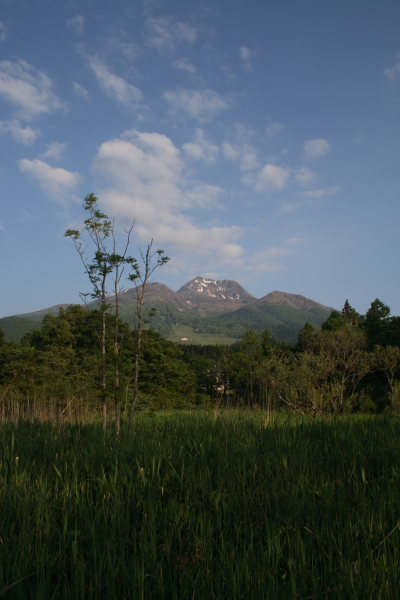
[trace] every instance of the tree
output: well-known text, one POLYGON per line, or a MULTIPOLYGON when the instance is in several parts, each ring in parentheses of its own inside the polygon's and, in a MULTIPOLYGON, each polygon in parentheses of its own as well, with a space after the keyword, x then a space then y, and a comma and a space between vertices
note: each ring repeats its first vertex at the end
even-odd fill
POLYGON ((109 257, 109 261, 114 273, 114 305, 115 309, 114 314, 114 362, 115 373, 114 380, 114 401, 117 437, 119 436, 121 419, 121 393, 120 370, 120 349, 121 345, 120 328, 119 305, 120 290, 119 286, 124 270, 126 264, 133 264, 137 261, 131 257, 127 257, 127 253, 129 248, 132 230, 134 226, 134 221, 128 230, 125 231, 126 235, 126 242, 122 254, 117 253, 115 233, 114 230, 114 223, 111 231, 113 244, 112 253, 109 257))
POLYGON ((376 367, 383 372, 390 389, 390 392, 393 393, 396 380, 400 373, 400 347, 396 346, 381 346, 377 345, 374 349, 374 355, 376 367))
POLYGON ((333 331, 339 329, 343 326, 344 322, 344 319, 340 311, 333 310, 327 320, 322 324, 321 329, 324 330, 329 331, 333 331))
POLYGON ((343 412, 345 405, 345 397, 354 393, 358 384, 371 369, 371 362, 366 351, 367 341, 364 332, 349 325, 333 331, 322 331, 313 350, 326 357, 326 362, 328 369, 326 380, 327 384, 326 389, 330 388, 330 403, 333 412, 343 412))
POLYGON ((88 194, 84 200, 83 207, 88 214, 88 218, 84 220, 84 232, 94 246, 94 256, 89 260, 86 255, 86 246, 82 241, 82 232, 77 229, 69 229, 65 232, 65 236, 71 238, 80 257, 85 271, 92 286, 92 292, 88 294, 81 294, 85 297, 89 296, 94 300, 98 301, 101 315, 101 324, 100 343, 102 362, 102 372, 101 383, 103 407, 103 423, 105 428, 107 423, 107 381, 108 365, 106 348, 107 344, 106 314, 109 307, 107 284, 109 275, 114 272, 114 301, 115 305, 114 352, 115 369, 114 400, 116 411, 117 431, 119 431, 120 416, 119 403, 119 390, 120 386, 119 375, 119 285, 123 271, 123 266, 128 262, 132 265, 136 264, 135 259, 127 256, 133 224, 126 232, 127 236, 125 247, 121 254, 117 252, 114 225, 112 220, 98 208, 98 198, 93 194, 88 194), (111 247, 109 241, 112 240, 111 247))
POLYGON ((156 270, 166 264, 170 260, 162 249, 153 250, 153 239, 147 246, 145 251, 140 251, 141 261, 141 265, 134 259, 127 260, 131 268, 131 272, 127 278, 135 284, 136 298, 136 303, 134 317, 136 338, 133 374, 133 398, 130 413, 130 427, 133 427, 134 414, 139 400, 139 384, 140 362, 142 351, 143 331, 145 323, 145 297, 148 284, 151 280, 152 276, 156 270))
POLYGON ((377 344, 381 344, 385 345, 385 340, 387 332, 388 326, 390 323, 390 308, 378 299, 376 299, 371 303, 370 307, 365 316, 364 326, 367 333, 368 340, 368 344, 371 349, 377 344))
POLYGON ((348 300, 349 299, 346 299, 343 307, 341 313, 344 323, 349 324, 353 326, 357 326, 359 324, 360 320, 360 316, 358 312, 351 306, 348 300))
POLYGON ((319 334, 316 329, 312 325, 311 323, 307 321, 304 326, 300 331, 298 335, 297 348, 300 352, 308 351, 312 349, 315 342, 315 336, 319 334))

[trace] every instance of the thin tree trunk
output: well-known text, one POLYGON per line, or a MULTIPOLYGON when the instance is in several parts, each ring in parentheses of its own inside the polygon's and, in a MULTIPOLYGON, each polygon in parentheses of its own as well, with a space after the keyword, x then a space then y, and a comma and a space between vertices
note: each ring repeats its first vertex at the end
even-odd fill
POLYGON ((115 282, 115 317, 114 340, 114 348, 115 370, 114 393, 115 418, 116 422, 116 431, 117 437, 119 437, 121 424, 120 417, 120 384, 119 361, 119 339, 118 341, 119 333, 119 304, 118 275, 117 271, 115 282))
POLYGON ((130 417, 130 429, 133 429, 133 424, 135 411, 138 403, 139 397, 139 381, 140 361, 142 346, 142 316, 144 296, 144 289, 143 284, 138 301, 137 316, 136 347, 134 367, 133 396, 133 401, 131 406, 130 417))
POLYGON ((106 345, 106 308, 105 303, 102 299, 102 324, 101 345, 102 367, 102 390, 103 412, 103 427, 105 431, 107 427, 107 368, 106 345))

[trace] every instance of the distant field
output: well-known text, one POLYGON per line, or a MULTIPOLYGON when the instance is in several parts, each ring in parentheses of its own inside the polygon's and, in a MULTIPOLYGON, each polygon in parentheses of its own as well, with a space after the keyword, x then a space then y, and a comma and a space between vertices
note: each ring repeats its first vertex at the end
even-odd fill
POLYGON ((59 425, 32 423, 0 425, 0 596, 16 599, 104 599, 123 598, 146 599, 316 599, 400 599, 400 501, 400 419, 386 417, 346 417, 334 420, 299 420, 287 415, 271 416, 261 412, 139 413, 133 434, 124 429, 119 441, 111 430, 104 435, 100 425, 59 425))
POLYGON ((214 334, 198 333, 189 326, 181 325, 177 325, 173 327, 174 333, 168 338, 172 341, 179 342, 184 338, 187 338, 186 343, 190 344, 207 345, 231 345, 239 340, 238 339, 221 334, 214 334))

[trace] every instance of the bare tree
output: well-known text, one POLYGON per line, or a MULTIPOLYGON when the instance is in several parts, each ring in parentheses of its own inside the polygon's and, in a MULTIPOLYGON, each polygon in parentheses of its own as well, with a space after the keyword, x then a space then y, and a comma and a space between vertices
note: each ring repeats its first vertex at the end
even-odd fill
POLYGON ((139 398, 139 385, 140 361, 142 353, 143 337, 143 331, 145 323, 145 299, 147 288, 152 276, 157 269, 164 265, 170 260, 162 249, 153 250, 153 239, 147 246, 145 251, 140 251, 141 265, 134 259, 130 261, 131 268, 131 272, 128 278, 135 284, 136 297, 135 318, 135 331, 136 335, 134 363, 133 368, 133 398, 129 417, 130 429, 133 425, 134 417, 139 398))
POLYGON ((126 241, 121 255, 117 251, 114 224, 111 232, 113 244, 112 253, 109 257, 110 264, 113 266, 114 276, 114 283, 113 287, 114 295, 114 342, 113 346, 114 358, 114 367, 115 371, 114 378, 114 402, 117 437, 120 433, 121 419, 121 394, 120 371, 120 350, 122 341, 120 335, 120 314, 119 309, 120 291, 119 287, 126 263, 132 265, 136 263, 135 259, 127 256, 128 251, 130 244, 132 231, 134 226, 134 221, 129 228, 125 230, 126 236, 126 241))
POLYGON ((106 344, 106 314, 108 306, 107 299, 107 279, 113 268, 109 260, 109 253, 106 248, 107 240, 112 233, 113 227, 112 221, 98 207, 98 198, 93 194, 89 194, 84 198, 83 208, 90 215, 84 221, 84 231, 94 245, 94 255, 90 261, 86 256, 87 249, 86 245, 82 240, 82 232, 77 229, 68 229, 64 235, 72 239, 93 289, 90 297, 98 301, 100 310, 101 318, 100 346, 102 370, 101 384, 103 408, 103 424, 105 429, 107 422, 107 367, 106 344))
POLYGON ((119 285, 124 271, 124 267, 128 262, 131 266, 136 264, 136 259, 127 256, 134 224, 125 230, 126 238, 125 244, 120 254, 117 250, 114 222, 98 208, 99 199, 93 194, 88 194, 84 200, 83 207, 89 216, 83 223, 83 231, 76 229, 68 229, 64 235, 71 238, 83 264, 85 272, 92 286, 92 293, 81 293, 82 298, 90 297, 98 301, 101 318, 101 328, 99 337, 101 358, 101 393, 103 405, 103 424, 105 429, 107 425, 107 387, 108 380, 107 339, 107 312, 111 305, 109 301, 107 288, 109 276, 114 273, 113 283, 114 297, 114 341, 113 345, 115 373, 114 380, 114 399, 117 433, 119 433, 120 425, 120 349, 121 343, 119 329, 119 285), (87 245, 82 238, 83 233, 94 246, 94 255, 90 260, 87 256, 87 245))

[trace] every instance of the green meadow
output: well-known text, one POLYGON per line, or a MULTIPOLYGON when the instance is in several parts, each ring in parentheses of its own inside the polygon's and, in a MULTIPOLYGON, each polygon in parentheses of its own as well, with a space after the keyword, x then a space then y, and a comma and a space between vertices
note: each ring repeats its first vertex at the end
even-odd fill
POLYGON ((275 415, 260 411, 138 413, 133 432, 123 427, 118 439, 111 427, 104 433, 100 424, 59 424, 27 422, 0 424, 0 597, 16 599, 111 599, 116 598, 189 600, 218 598, 225 599, 395 599, 400 597, 400 419, 393 416, 343 416, 339 418, 304 419, 282 413, 275 415))

